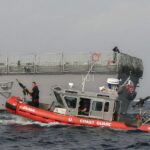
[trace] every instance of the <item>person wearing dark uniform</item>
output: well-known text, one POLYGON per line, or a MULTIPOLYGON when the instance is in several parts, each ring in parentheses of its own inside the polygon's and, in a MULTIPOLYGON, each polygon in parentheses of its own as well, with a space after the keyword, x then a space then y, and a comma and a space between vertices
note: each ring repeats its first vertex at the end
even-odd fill
POLYGON ((112 49, 114 53, 113 54, 113 63, 116 63, 117 61, 117 53, 120 53, 120 51, 117 46, 116 46, 112 49))
POLYGON ((39 107, 39 90, 37 85, 36 82, 32 82, 32 87, 33 85, 32 90, 30 93, 30 94, 32 98, 32 100, 31 105, 35 107, 39 107))

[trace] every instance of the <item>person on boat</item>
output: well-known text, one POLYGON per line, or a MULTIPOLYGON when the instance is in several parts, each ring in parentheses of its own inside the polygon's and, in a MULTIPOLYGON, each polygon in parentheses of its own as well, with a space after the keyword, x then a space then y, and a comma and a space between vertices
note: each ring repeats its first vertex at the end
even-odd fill
POLYGON ((79 112, 83 114, 86 112, 88 111, 86 110, 88 110, 86 106, 84 107, 79 107, 79 112))
POLYGON ((32 91, 30 92, 29 93, 32 98, 32 102, 29 102, 29 104, 35 107, 39 107, 39 89, 36 83, 37 82, 32 82, 32 91))
POLYGON ((90 101, 86 99, 82 99, 80 102, 79 110, 79 114, 82 115, 88 115, 89 114, 90 102, 90 101))

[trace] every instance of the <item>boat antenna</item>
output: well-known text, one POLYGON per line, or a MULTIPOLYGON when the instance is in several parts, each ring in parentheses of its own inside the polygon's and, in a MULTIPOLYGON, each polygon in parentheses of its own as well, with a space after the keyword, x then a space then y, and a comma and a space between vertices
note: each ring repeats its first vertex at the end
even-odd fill
POLYGON ((101 54, 99 53, 92 53, 91 58, 91 63, 92 61, 91 66, 89 70, 83 80, 82 85, 82 92, 84 92, 85 88, 85 84, 88 77, 94 66, 97 61, 99 61, 101 54))

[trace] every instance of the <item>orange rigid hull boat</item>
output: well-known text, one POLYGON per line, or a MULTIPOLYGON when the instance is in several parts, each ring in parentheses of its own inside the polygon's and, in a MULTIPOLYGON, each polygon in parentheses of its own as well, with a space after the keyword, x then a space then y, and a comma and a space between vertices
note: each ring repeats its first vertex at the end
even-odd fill
MULTIPOLYGON (((59 86, 52 87, 53 94, 51 94, 53 102, 50 104, 39 103, 41 104, 38 108, 28 105, 31 103, 23 102, 19 97, 11 97, 7 100, 6 104, 6 108, 8 112, 36 121, 45 123, 56 122, 63 124, 81 125, 85 126, 100 127, 104 127, 113 129, 130 130, 137 130, 149 132, 150 130, 150 118, 145 116, 141 113, 128 113, 128 109, 131 103, 135 98, 137 93, 136 88, 143 73, 143 64, 141 59, 129 56, 129 55, 121 53, 114 51, 113 57, 111 63, 108 67, 109 69, 113 69, 113 73, 107 74, 104 68, 104 74, 99 76, 99 77, 103 83, 107 85, 99 87, 99 92, 88 92, 84 90, 86 81, 96 62, 98 62, 101 55, 93 54, 91 58, 93 63, 87 74, 83 80, 82 85, 82 90, 75 90, 73 87, 73 83, 69 83, 69 89, 65 89, 59 86)), ((25 86, 19 83, 24 90, 25 86)), ((103 69, 103 67, 99 69, 103 69)))
POLYGON ((38 121, 44 123, 58 122, 58 123, 62 124, 75 125, 79 125, 95 127, 101 127, 114 129, 127 130, 138 130, 143 131, 150 132, 150 125, 141 125, 141 126, 136 128, 127 126, 124 122, 111 121, 107 121, 96 119, 91 119, 82 117, 70 116, 60 114, 53 112, 48 111, 38 108, 33 107, 29 105, 23 103, 19 101, 17 97, 13 96, 7 100, 6 107, 7 111, 14 114, 30 119, 34 121, 38 121))

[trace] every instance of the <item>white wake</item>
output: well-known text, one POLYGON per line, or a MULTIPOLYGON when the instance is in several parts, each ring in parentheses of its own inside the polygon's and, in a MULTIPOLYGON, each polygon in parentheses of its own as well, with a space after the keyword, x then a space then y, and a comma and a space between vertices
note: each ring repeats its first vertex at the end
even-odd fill
POLYGON ((59 125, 59 123, 57 122, 47 123, 43 123, 29 120, 25 118, 18 116, 13 115, 9 116, 11 115, 7 116, 9 115, 7 114, 2 115, 4 114, 0 114, 0 125, 9 125, 13 124, 24 125, 38 125, 42 127, 50 127, 55 125, 59 125))

